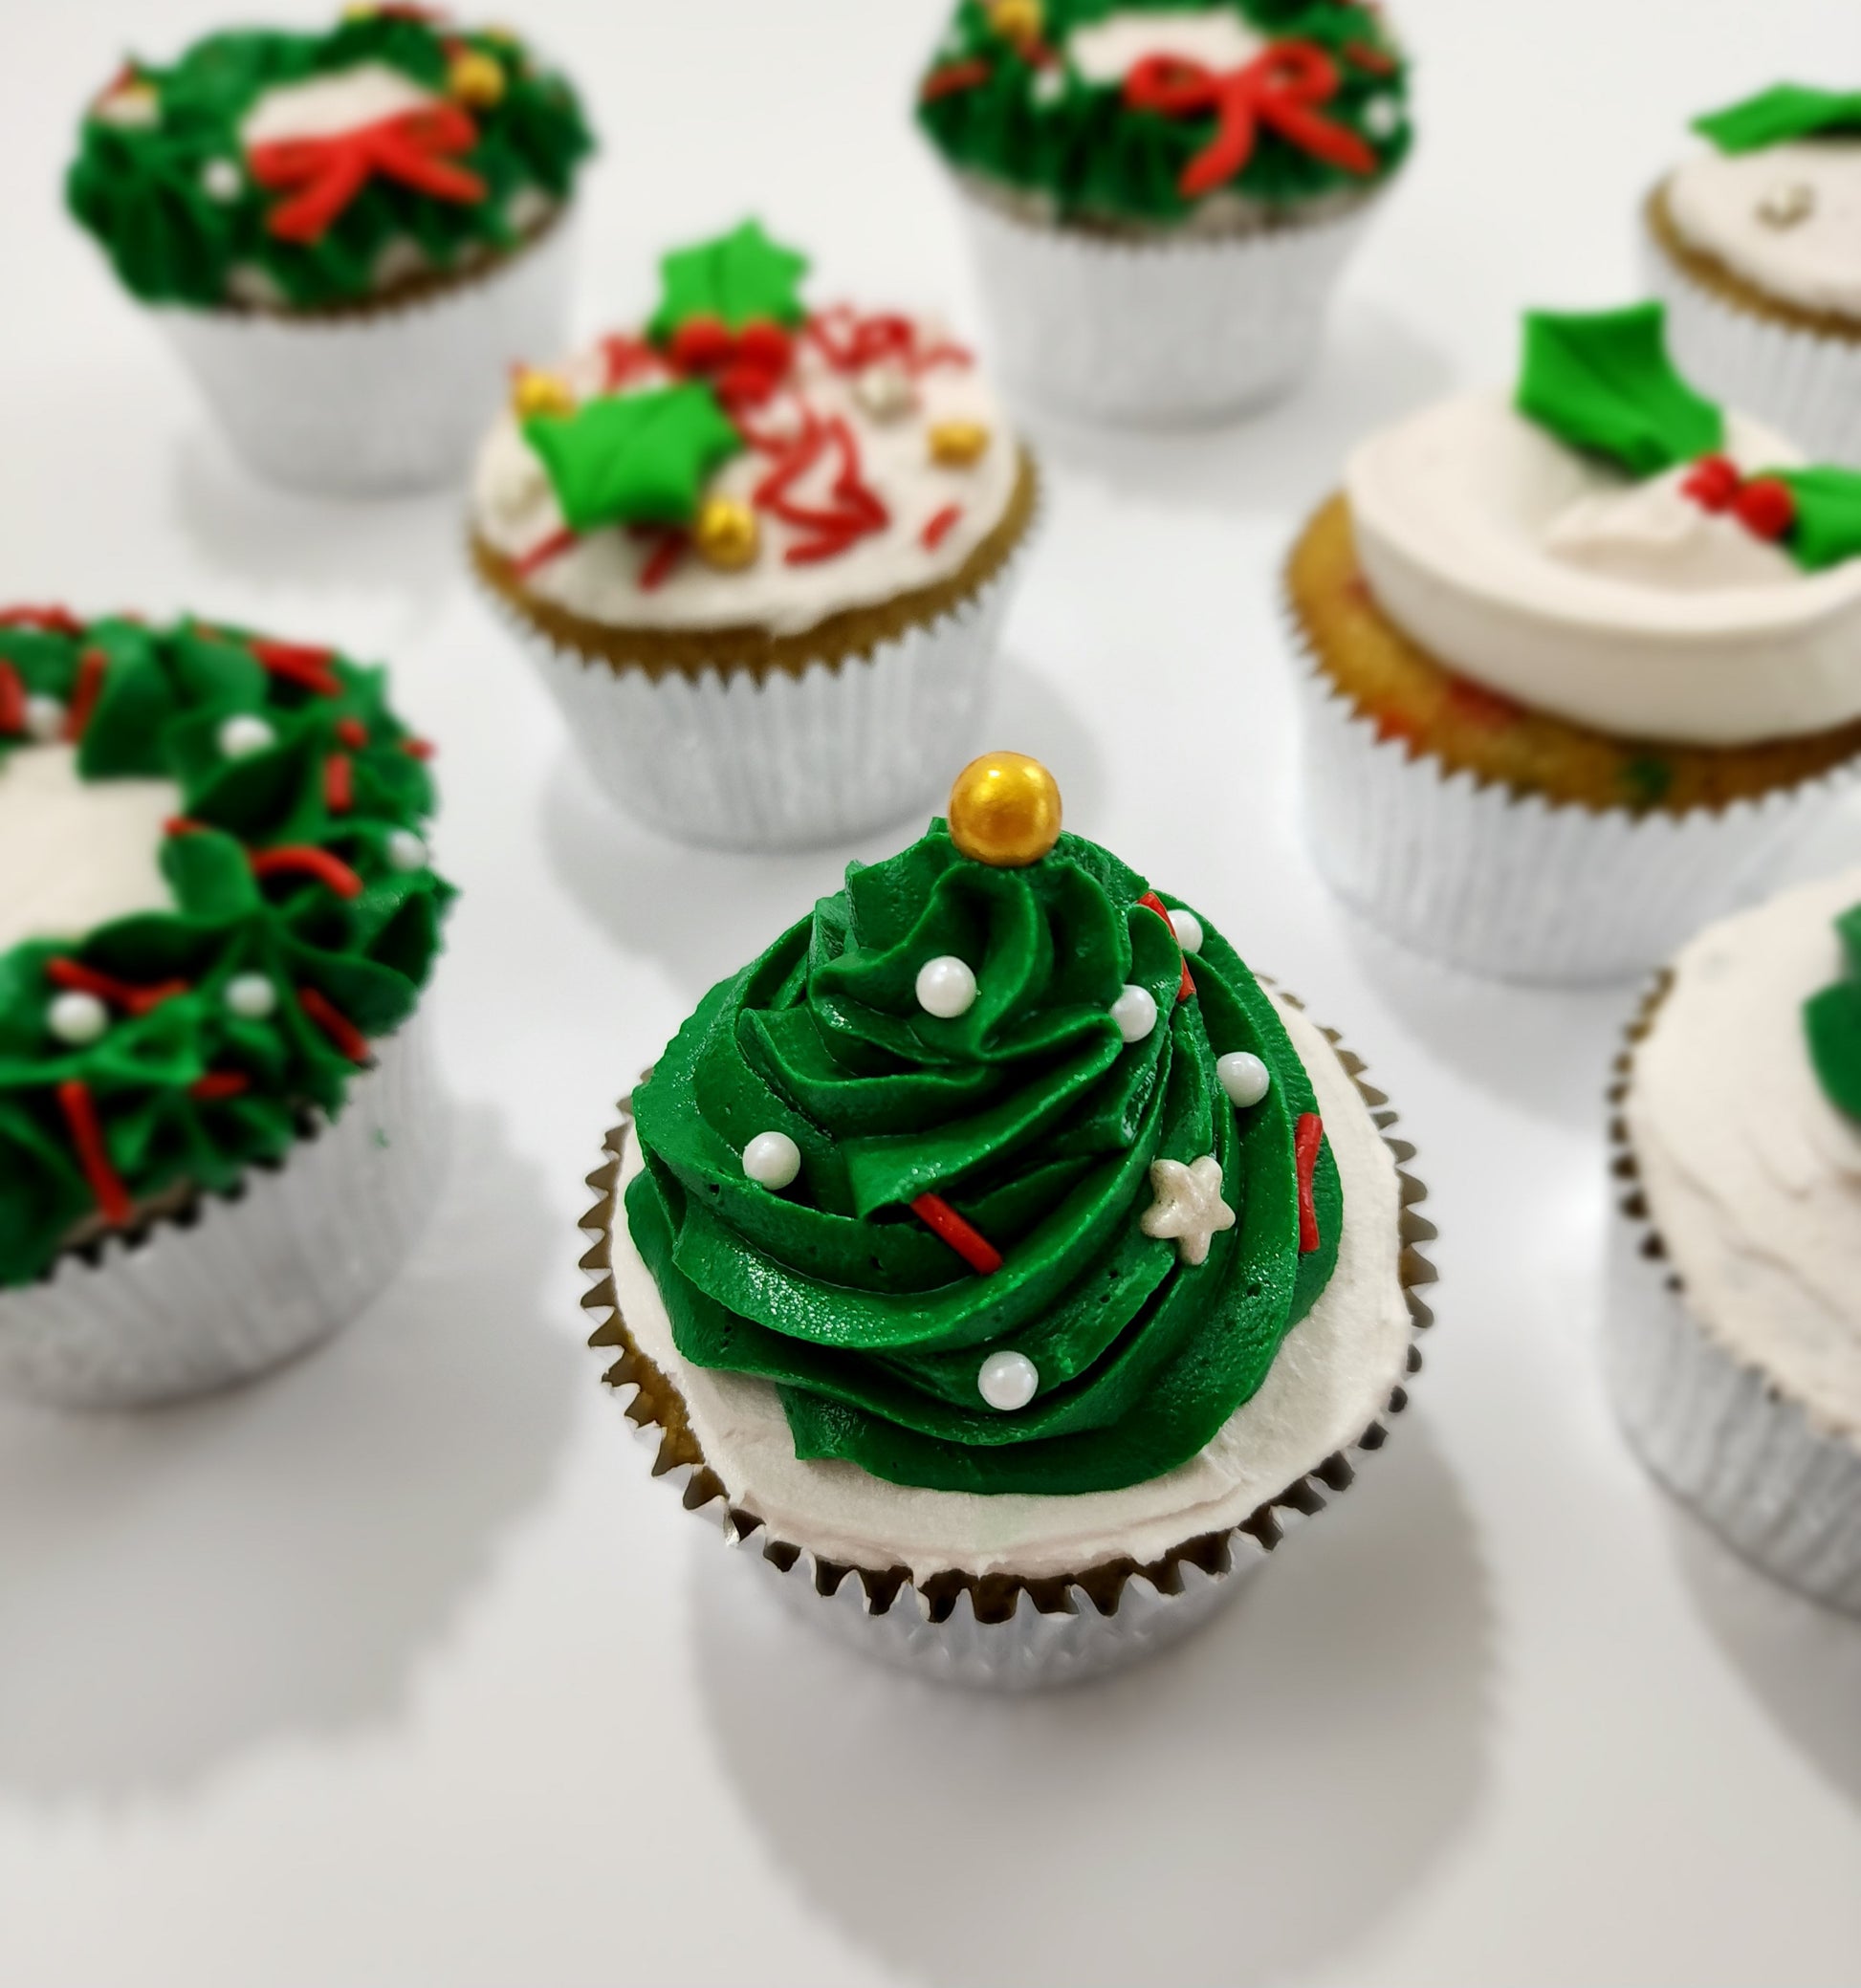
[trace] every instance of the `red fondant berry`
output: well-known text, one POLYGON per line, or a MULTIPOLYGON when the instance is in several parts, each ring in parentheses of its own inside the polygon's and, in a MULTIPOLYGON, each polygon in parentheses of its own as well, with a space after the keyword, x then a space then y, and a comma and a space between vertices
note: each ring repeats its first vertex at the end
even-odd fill
POLYGON ((779 379, 789 370, 793 358, 793 345, 788 332, 772 318, 756 318, 746 324, 737 336, 735 356, 741 362, 779 379))
POLYGON ((1741 480, 1737 467, 1723 455, 1710 454, 1699 458, 1680 486, 1682 492, 1710 512, 1719 513, 1730 508, 1738 496, 1741 480))
POLYGON ((1739 492, 1735 502, 1736 513, 1741 524, 1756 535, 1768 540, 1782 539, 1795 522, 1796 509, 1794 496, 1788 486, 1775 478, 1759 478, 1746 483, 1739 492))
POLYGON ((714 385, 719 400, 727 406, 752 406, 760 404, 770 398, 778 383, 778 376, 761 367, 740 359, 734 360, 716 376, 714 385))
POLYGON ((729 363, 736 344, 721 318, 707 315, 690 318, 675 330, 667 350, 671 365, 684 374, 711 372, 729 363))

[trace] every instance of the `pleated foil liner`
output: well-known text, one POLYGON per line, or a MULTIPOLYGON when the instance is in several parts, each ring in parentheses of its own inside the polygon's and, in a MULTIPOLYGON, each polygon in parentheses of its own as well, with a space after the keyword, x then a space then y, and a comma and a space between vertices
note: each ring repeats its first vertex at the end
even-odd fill
POLYGON ((307 316, 164 307, 154 314, 239 456, 255 475, 294 489, 333 496, 382 495, 439 487, 463 480, 474 449, 503 402, 512 362, 565 345, 575 221, 563 211, 529 244, 427 296, 356 315, 307 316))
POLYGON ((558 645, 493 589, 485 595, 537 668, 559 707, 578 750, 595 781, 613 802, 665 836, 702 846, 749 851, 810 848, 935 810, 954 770, 974 754, 988 705, 1000 627, 1040 517, 1038 512, 1020 541, 990 579, 942 615, 880 644, 867 655, 809 663, 799 673, 713 669, 652 676, 558 645))
POLYGON ((1781 1393, 1768 1377, 1722 1348, 1689 1312, 1679 1278, 1651 1219, 1623 1114, 1634 1044, 1647 1035, 1666 985, 1664 975, 1642 1005, 1610 1089, 1612 1174, 1620 1191, 1611 1229, 1604 1341, 1605 1367, 1617 1412, 1632 1446, 1652 1473, 1745 1557, 1778 1581, 1825 1603, 1861 1617, 1861 1446, 1815 1428, 1802 1405, 1781 1393))
POLYGON ((1810 781, 1719 810, 1636 814, 1626 808, 1597 811, 1487 783, 1397 739, 1379 737, 1376 726, 1306 653, 1299 658, 1303 824, 1311 857, 1331 888, 1354 910, 1402 944, 1464 971, 1504 980, 1573 985, 1633 977, 1650 971, 1701 926, 1761 895, 1788 846, 1841 799, 1861 776, 1861 758, 1810 781))
POLYGON ((1668 346, 1678 369, 1694 385, 1729 406, 1767 423, 1798 446, 1809 460, 1861 468, 1861 335, 1850 340, 1820 334, 1742 309, 1698 283, 1668 251, 1644 224, 1641 245, 1642 269, 1651 293, 1667 303, 1668 346))
POLYGON ((1117 424, 1180 426, 1239 415, 1288 393, 1317 360, 1329 296, 1369 217, 1370 201, 1341 217, 1252 235, 1132 243, 1018 219, 971 193, 959 200, 978 274, 992 361, 1008 385, 1027 400, 1084 418, 1117 424))
MULTIPOLYGON (((749 1558, 787 1606, 846 1646, 895 1668, 943 1683, 1002 1691, 1046 1689, 1119 1670, 1174 1643, 1210 1619, 1286 1537, 1349 1488, 1362 1462, 1388 1440, 1386 1422, 1408 1405, 1405 1386, 1393 1387, 1385 1412, 1346 1448, 1326 1456, 1233 1527, 1185 1540, 1155 1562, 1118 1561, 1050 1580, 950 1571, 914 1582, 905 1568, 875 1569, 835 1562, 771 1536, 760 1518, 733 1505, 727 1489, 706 1462, 675 1383, 639 1351, 621 1314, 609 1260, 614 1226, 624 1217, 617 1193, 630 1112, 607 1137, 607 1160, 588 1179, 600 1198, 581 1225, 596 1239, 580 1265, 595 1281, 582 1302, 603 1320, 589 1344, 619 1355, 603 1376, 635 1433, 653 1451, 653 1474, 679 1487, 686 1509, 710 1513, 727 1544, 749 1558)), ((1416 1208, 1427 1189, 1406 1169, 1415 1148, 1389 1131, 1396 1117, 1384 1094, 1365 1082, 1363 1062, 1325 1029, 1396 1159, 1401 1203, 1399 1270, 1412 1325, 1405 1370, 1412 1377, 1423 1365, 1415 1336, 1434 1322, 1417 1290, 1436 1275, 1417 1247, 1437 1233, 1416 1208)))
POLYGON ((354 1081, 346 1106, 333 1122, 318 1113, 279 1167, 252 1169, 231 1195, 203 1195, 181 1213, 60 1257, 48 1277, 29 1286, 0 1290, 0 1390, 72 1409, 141 1408, 211 1391, 250 1378, 309 1350, 361 1312, 399 1267, 436 1202, 446 1170, 448 1112, 423 1023, 417 1019, 375 1046, 376 1061, 354 1081))

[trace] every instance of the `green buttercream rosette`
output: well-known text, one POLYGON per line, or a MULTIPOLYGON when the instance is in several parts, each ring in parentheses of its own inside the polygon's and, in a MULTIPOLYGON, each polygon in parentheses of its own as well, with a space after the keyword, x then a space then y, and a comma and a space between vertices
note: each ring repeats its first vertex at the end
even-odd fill
POLYGON ((1072 834, 1028 868, 993 868, 961 855, 940 821, 900 856, 848 871, 845 886, 701 1002, 632 1101, 645 1166, 625 1195, 629 1230, 666 1301, 679 1353, 696 1365, 760 1376, 777 1384, 799 1457, 845 1459, 896 1483, 979 1493, 1086 1493, 1151 1479, 1194 1454, 1261 1383, 1289 1328, 1312 1306, 1335 1264, 1344 1208, 1335 1161, 1321 1142, 1311 1181, 1317 1245, 1303 1252, 1297 1127, 1317 1111, 1312 1088, 1274 1006, 1230 946, 1207 926, 1182 998, 1183 952, 1139 877, 1103 849, 1072 834), (1213 1157, 1234 1225, 1211 1234, 1206 1258, 1145 1230, 1154 1163, 1213 1157), (928 960, 953 955, 973 968, 979 992, 967 1013, 941 1019, 918 1005, 915 980, 928 960), (1022 1354, 1039 1375, 1033 1400, 1012 1412, 990 1407, 978 1389, 981 1363, 1001 1351, 1022 1354), (785 1132, 800 1152, 799 1177, 778 1192, 745 1177, 744 1147, 764 1131, 785 1132), (912 1211, 934 1194, 999 1254, 999 1268, 978 1273, 912 1211), (1262 1100, 1237 1109, 1216 1075, 1216 1059, 1238 1050, 1259 1057, 1271 1078, 1262 1100), (1128 984, 1155 999, 1157 1025, 1128 1043, 1109 1010, 1128 984))

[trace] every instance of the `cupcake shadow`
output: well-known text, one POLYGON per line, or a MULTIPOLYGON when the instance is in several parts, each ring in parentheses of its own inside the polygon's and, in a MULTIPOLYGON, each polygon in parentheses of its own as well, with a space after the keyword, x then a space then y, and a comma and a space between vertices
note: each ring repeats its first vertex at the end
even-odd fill
POLYGON ((181 1789, 269 1740, 361 1729, 397 1716, 418 1669, 491 1575, 498 1535, 543 1496, 569 1429, 581 1365, 549 1301, 560 1257, 559 1225, 534 1169, 512 1153, 493 1112, 461 1112, 448 1191, 412 1259, 366 1316, 294 1367, 211 1400, 135 1416, 67 1416, 8 1409, 0 1425, 0 1788, 33 1800, 104 1800, 181 1789))
POLYGON ((789 1614, 716 1550, 697 1558, 696 1678, 718 1752, 770 1851, 815 1909, 899 1970, 928 1983, 1120 1984, 1137 1980, 1254 1983, 1301 1972, 1348 1949, 1412 1891, 1466 1827, 1487 1779, 1494 1640, 1491 1602, 1469 1509, 1423 1422, 1406 1416, 1354 1490, 1252 1579, 1233 1606, 1185 1645, 1116 1677, 1030 1698, 972 1693, 894 1674, 848 1653, 789 1614))

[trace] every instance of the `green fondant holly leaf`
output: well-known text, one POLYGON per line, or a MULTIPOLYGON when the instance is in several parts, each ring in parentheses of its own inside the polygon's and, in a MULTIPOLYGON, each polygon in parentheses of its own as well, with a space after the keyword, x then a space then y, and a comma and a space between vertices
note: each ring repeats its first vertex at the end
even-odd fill
POLYGON ((1835 920, 1835 928, 1843 944, 1848 969, 1846 976, 1809 998, 1805 1004, 1804 1018, 1810 1060, 1821 1087, 1833 1104, 1849 1115, 1861 1121, 1861 905, 1856 905, 1835 920))
POLYGON ((746 446, 707 384, 690 382, 674 386, 592 400, 568 415, 536 415, 525 423, 524 434, 543 463, 568 526, 580 534, 612 523, 687 524, 695 514, 702 487, 713 471, 746 446))
POLYGON ((1691 127, 1725 153, 1741 154, 1805 137, 1861 131, 1861 91, 1836 92, 1799 84, 1780 83, 1737 102, 1695 119, 1691 127))
POLYGON ((1636 476, 1650 476, 1721 447, 1724 424, 1721 409, 1690 387, 1675 369, 1665 348, 1665 307, 1652 302, 1590 315, 1528 312, 1524 319, 1523 360, 1515 399, 1520 410, 1571 446, 1608 455, 1636 476))
POLYGON ((729 234, 668 253, 662 260, 662 301, 648 327, 650 339, 664 343, 690 318, 715 317, 733 332, 761 317, 793 327, 806 316, 797 290, 809 266, 806 256, 771 240, 756 220, 748 220, 729 234))
POLYGON ((1787 549, 1803 568, 1815 573, 1861 555, 1861 471, 1840 467, 1824 465, 1764 472, 1788 487, 1795 500, 1795 520, 1785 541, 1787 549))

